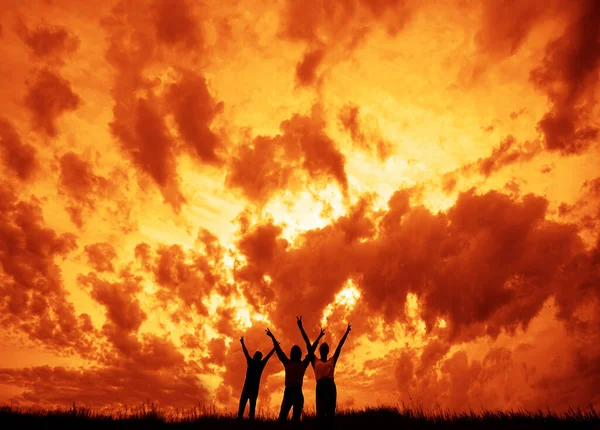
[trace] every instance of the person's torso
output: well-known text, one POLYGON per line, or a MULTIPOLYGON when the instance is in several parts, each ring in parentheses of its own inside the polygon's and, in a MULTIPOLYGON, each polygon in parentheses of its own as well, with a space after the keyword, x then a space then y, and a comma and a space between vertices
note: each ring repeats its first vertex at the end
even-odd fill
POLYGON ((316 359, 314 366, 315 378, 317 381, 324 378, 334 379, 334 362, 332 358, 330 359, 324 362, 320 359, 316 359))
POLYGON ((264 367, 261 362, 256 363, 252 359, 248 364, 246 375, 246 385, 258 385, 263 371, 264 367))
POLYGON ((306 363, 299 361, 300 362, 293 361, 289 361, 285 366, 285 387, 302 387, 304 374, 306 370, 306 363))

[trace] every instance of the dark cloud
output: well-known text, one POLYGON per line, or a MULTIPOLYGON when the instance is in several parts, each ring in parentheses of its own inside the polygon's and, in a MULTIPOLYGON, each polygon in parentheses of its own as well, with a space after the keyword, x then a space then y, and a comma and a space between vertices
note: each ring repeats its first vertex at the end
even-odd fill
POLYGON ((479 159, 476 163, 480 174, 487 177, 506 166, 518 163, 524 163, 530 160, 538 154, 542 148, 537 142, 527 142, 523 145, 519 145, 513 135, 509 135, 502 140, 498 146, 494 147, 491 154, 487 157, 479 159))
POLYGON ((383 25, 390 34, 394 34, 401 30, 407 22, 413 12, 413 6, 406 0, 349 0, 333 3, 320 0, 312 0, 308 2, 297 0, 286 0, 283 21, 284 27, 283 32, 284 36, 292 40, 301 40, 312 44, 319 43, 326 45, 353 45, 369 31, 374 28, 383 25))
POLYGON ((346 104, 341 110, 338 116, 339 121, 344 130, 350 134, 353 143, 356 148, 366 153, 375 155, 380 161, 384 161, 392 155, 393 151, 393 146, 378 135, 373 134, 369 135, 364 131, 360 116, 360 110, 358 106, 351 104, 346 104))
POLYGON ((345 194, 348 187, 348 181, 345 169, 345 156, 340 152, 335 143, 325 132, 325 122, 318 107, 314 106, 310 116, 295 114, 289 119, 282 122, 280 126, 282 133, 273 137, 258 136, 248 145, 242 146, 232 160, 226 183, 231 187, 241 189, 245 196, 254 202, 263 203, 278 191, 294 187, 296 181, 301 178, 295 170, 300 168, 314 181, 331 179, 336 181, 345 194))
POLYGON ((288 247, 276 226, 267 224, 248 231, 237 245, 247 261, 235 271, 236 278, 250 302, 262 309, 271 309, 271 319, 280 327, 290 330, 289 314, 302 313, 312 320, 317 320, 347 279, 355 279, 362 292, 362 306, 390 322, 407 322, 404 309, 407 294, 414 293, 419 297, 427 330, 433 330, 439 317, 448 323, 446 334, 454 341, 465 341, 484 335, 495 337, 502 331, 512 332, 519 327, 526 327, 548 298, 558 293, 557 277, 563 268, 583 246, 574 226, 557 224, 546 219, 547 202, 544 198, 528 195, 521 199, 496 192, 490 192, 480 195, 471 190, 460 194, 456 203, 447 213, 434 214, 423 207, 410 205, 410 191, 397 192, 390 200, 388 211, 374 218, 368 199, 352 209, 350 214, 323 228, 303 233, 294 247, 288 247), (272 279, 267 284, 265 275, 272 279), (272 297, 279 297, 273 304, 272 297))
POLYGON ((53 230, 45 226, 39 202, 34 199, 29 202, 19 200, 10 186, 3 183, 0 187, 0 276, 0 307, 2 315, 0 325, 6 329, 14 329, 25 334, 47 347, 63 353, 76 353, 87 355, 93 352, 89 336, 92 329, 87 315, 76 315, 73 305, 68 300, 68 295, 62 283, 61 270, 56 260, 64 257, 77 247, 75 236, 68 233, 59 235, 53 230))
POLYGON ((328 177, 337 181, 344 192, 347 190, 348 184, 344 165, 345 157, 336 147, 334 141, 325 134, 325 122, 317 107, 313 107, 311 117, 296 114, 290 119, 283 122, 281 127, 286 145, 291 156, 299 149, 302 155, 302 166, 312 178, 328 177))
POLYGON ((88 264, 95 270, 99 272, 115 272, 113 261, 117 256, 115 249, 109 243, 93 243, 84 247, 84 251, 86 252, 88 264))
POLYGON ((323 49, 315 49, 317 50, 307 51, 301 61, 296 66, 296 79, 299 84, 303 86, 308 86, 313 84, 317 78, 317 69, 322 60, 325 53, 323 49))
POLYGON ((197 248, 192 251, 185 251, 180 245, 160 246, 155 250, 146 244, 138 244, 135 250, 136 258, 142 262, 143 270, 151 274, 155 281, 158 288, 155 297, 159 303, 167 303, 178 306, 171 317, 177 320, 188 318, 187 314, 192 310, 199 315, 208 316, 208 310, 206 304, 211 293, 217 293, 226 299, 231 295, 235 293, 235 289, 224 279, 225 269, 223 264, 224 248, 216 240, 215 236, 205 230, 201 230, 198 235, 197 248))
POLYGON ((529 34, 542 19, 552 11, 554 2, 535 0, 491 0, 483 3, 483 13, 481 27, 476 35, 475 40, 481 50, 495 56, 508 56, 515 53, 525 41, 529 34))
POLYGON ((28 29, 24 22, 19 21, 17 31, 19 35, 25 43, 33 56, 41 59, 56 58, 60 60, 76 51, 80 44, 80 39, 66 28, 61 26, 39 26, 33 30, 28 29))
POLYGON ((157 39, 161 42, 168 45, 183 45, 187 48, 200 48, 203 42, 200 28, 197 24, 201 21, 194 14, 189 0, 154 0, 152 5, 154 22, 157 39))
POLYGON ((146 314, 142 309, 135 295, 141 291, 140 278, 128 275, 123 276, 122 282, 112 283, 104 280, 94 273, 86 275, 79 275, 78 280, 79 284, 89 289, 92 298, 105 307, 107 316, 109 323, 113 325, 120 331, 124 333, 136 333, 143 321, 147 318, 146 314))
POLYGON ((179 187, 179 177, 176 169, 175 142, 165 123, 165 118, 158 99, 151 93, 152 83, 143 76, 144 69, 152 63, 156 50, 156 42, 151 28, 144 27, 136 16, 147 13, 147 9, 137 10, 120 4, 113 8, 111 15, 102 21, 108 34, 109 46, 106 55, 108 62, 115 68, 116 72, 112 93, 115 103, 113 109, 113 120, 110 124, 110 130, 118 140, 123 151, 133 162, 135 167, 151 177, 159 188, 165 201, 177 212, 186 201, 179 187), (127 25, 133 21, 137 25, 127 25), (143 91, 145 96, 138 95, 143 91))
POLYGON ((491 152, 488 156, 479 158, 475 161, 463 165, 457 169, 446 173, 442 176, 440 185, 443 191, 448 194, 452 193, 456 188, 461 178, 472 176, 478 174, 488 178, 493 174, 509 166, 516 164, 523 164, 531 160, 540 154, 543 150, 540 140, 526 141, 520 144, 513 135, 507 135, 498 145, 493 147, 491 152))
POLYGON ((81 105, 81 100, 78 95, 74 93, 69 82, 56 73, 47 69, 36 72, 35 81, 29 85, 28 91, 25 100, 25 106, 30 110, 32 117, 34 129, 39 132, 45 134, 50 137, 54 137, 58 135, 57 121, 61 116, 70 111, 76 110, 81 105))
POLYGON ((25 389, 23 393, 12 400, 44 406, 56 405, 68 407, 74 403, 79 406, 95 408, 113 408, 138 406, 150 400, 164 407, 188 408, 192 405, 206 405, 210 401, 207 389, 203 387, 198 377, 188 372, 183 368, 174 368, 154 371, 133 367, 108 367, 80 370, 61 367, 42 366, 22 369, 0 369, 0 382, 25 389))
POLYGON ((584 152, 598 137, 598 129, 592 118, 592 109, 596 102, 593 94, 598 82, 600 58, 600 45, 598 41, 600 34, 600 6, 596 0, 582 0, 574 3, 571 12, 576 16, 561 35, 547 44, 542 64, 533 70, 530 77, 534 84, 546 93, 551 103, 551 110, 545 114, 538 124, 539 128, 544 135, 547 149, 551 151, 556 151, 566 155, 584 152))
POLYGON ((5 119, 0 118, 0 152, 2 157, 2 161, 7 170, 18 177, 21 181, 26 181, 32 178, 38 168, 37 151, 33 146, 23 142, 11 123, 5 119))
POLYGON ((255 202, 267 202, 276 192, 287 188, 294 173, 295 165, 286 165, 283 161, 286 156, 286 149, 279 136, 274 137, 258 136, 249 143, 243 144, 236 152, 232 159, 230 166, 230 171, 227 177, 227 185, 241 190, 246 198, 255 202))
POLYGON ((213 121, 223 108, 223 103, 214 100, 202 75, 188 70, 178 70, 179 76, 175 83, 168 85, 166 94, 158 96, 154 91, 158 81, 145 78, 144 73, 147 68, 161 60, 169 47, 183 47, 189 55, 197 52, 202 43, 201 32, 190 2, 186 0, 170 1, 156 0, 151 8, 141 7, 136 13, 135 8, 115 7, 109 17, 102 22, 109 35, 109 47, 106 55, 107 59, 117 72, 112 92, 115 103, 113 110, 114 118, 110 125, 113 135, 119 140, 122 150, 128 155, 139 170, 149 175, 159 188, 165 200, 177 213, 187 201, 180 188, 180 181, 177 171, 178 157, 183 151, 203 163, 217 165, 223 164, 224 148, 222 138, 210 129, 213 121), (172 135, 166 122, 168 114, 173 114, 182 142, 172 135), (148 26, 146 21, 139 19, 141 15, 148 17, 153 24, 148 26), (135 21, 135 26, 126 24, 135 21))
POLYGON ((59 188, 69 197, 69 202, 66 208, 72 221, 77 227, 82 228, 84 223, 84 212, 88 212, 96 209, 96 200, 107 195, 108 191, 112 186, 109 180, 101 176, 95 174, 91 163, 81 158, 79 155, 72 152, 68 152, 61 157, 59 161, 60 170, 59 183, 59 188))
POLYGON ((133 102, 132 109, 126 112, 122 111, 123 107, 115 106, 115 119, 110 125, 112 133, 120 140, 122 150, 127 153, 138 169, 147 173, 159 187, 166 202, 170 204, 174 210, 179 211, 181 207, 186 201, 180 190, 179 179, 176 168, 175 143, 165 124, 164 118, 150 99, 141 98, 133 102))
POLYGON ((185 149, 195 158, 204 163, 216 165, 223 164, 219 152, 223 152, 223 143, 220 137, 211 131, 210 126, 216 115, 223 111, 223 103, 215 101, 209 91, 205 78, 195 73, 183 71, 181 79, 175 83, 170 85, 166 97, 168 107, 173 113, 179 132, 185 143, 185 149))

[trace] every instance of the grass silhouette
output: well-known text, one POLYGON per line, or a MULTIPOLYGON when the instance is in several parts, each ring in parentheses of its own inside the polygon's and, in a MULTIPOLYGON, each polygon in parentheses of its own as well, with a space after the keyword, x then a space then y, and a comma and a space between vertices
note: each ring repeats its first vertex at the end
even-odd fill
MULTIPOLYGON (((163 410, 153 403, 147 403, 138 407, 106 411, 79 407, 47 409, 15 406, 0 406, 0 428, 20 430, 32 428, 39 429, 130 429, 180 429, 187 428, 228 430, 237 428, 258 429, 282 428, 281 424, 277 423, 274 415, 257 414, 257 419, 253 422, 236 420, 234 413, 224 414, 212 409, 195 408, 187 410, 163 410)), ((419 429, 448 428, 523 429, 578 428, 600 429, 600 416, 591 405, 586 410, 570 409, 566 413, 559 414, 550 410, 528 411, 523 410, 454 412, 454 411, 414 409, 395 407, 372 407, 359 410, 342 410, 336 416, 336 429, 359 428, 363 429, 412 428, 419 429)), ((317 427, 314 415, 305 413, 299 427, 308 429, 317 427)), ((293 427, 292 423, 288 422, 284 427, 293 427)))

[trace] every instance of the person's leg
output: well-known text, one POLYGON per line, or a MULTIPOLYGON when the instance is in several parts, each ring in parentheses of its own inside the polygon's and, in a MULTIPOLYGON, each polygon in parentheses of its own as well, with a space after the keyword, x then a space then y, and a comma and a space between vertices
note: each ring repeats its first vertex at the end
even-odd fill
POLYGON ((245 392, 242 392, 240 399, 238 411, 238 419, 242 419, 243 417, 247 401, 248 401, 248 397, 245 392))
POLYGON ((334 381, 333 380, 331 381, 330 394, 328 400, 328 408, 327 413, 328 417, 328 421, 332 426, 335 418, 336 407, 337 403, 337 389, 334 381))
POLYGON ((279 421, 286 421, 290 410, 292 406, 292 399, 288 388, 286 388, 284 392, 284 395, 282 400, 281 409, 280 407, 279 421))
POLYGON ((256 405, 257 401, 257 397, 253 397, 249 398, 250 407, 249 412, 249 420, 254 420, 255 416, 256 405))
POLYGON ((295 422, 299 422, 300 420, 303 409, 304 403, 304 397, 301 388, 296 391, 296 392, 294 396, 294 403, 292 420, 295 422))
POLYGON ((324 402, 325 398, 324 393, 324 385, 322 380, 318 380, 316 386, 316 415, 317 421, 321 421, 325 412, 324 402))

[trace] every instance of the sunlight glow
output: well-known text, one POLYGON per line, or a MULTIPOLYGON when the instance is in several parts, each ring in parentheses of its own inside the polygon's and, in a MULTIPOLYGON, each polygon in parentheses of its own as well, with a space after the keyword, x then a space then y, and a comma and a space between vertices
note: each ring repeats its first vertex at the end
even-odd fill
POLYGON ((348 279, 345 284, 345 285, 336 295, 333 303, 331 303, 324 309, 321 321, 322 326, 326 325, 329 317, 333 314, 334 310, 342 308, 346 315, 353 309, 361 295, 360 291, 357 289, 356 285, 352 279, 348 279))
POLYGON ((304 191, 294 194, 288 191, 280 199, 275 199, 266 205, 265 212, 272 216, 275 224, 284 225, 282 236, 291 243, 303 232, 308 230, 322 228, 329 224, 331 220, 341 216, 345 213, 342 195, 336 186, 330 184, 321 189, 313 191, 304 191))

